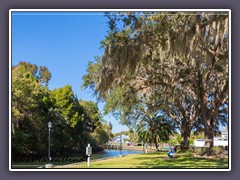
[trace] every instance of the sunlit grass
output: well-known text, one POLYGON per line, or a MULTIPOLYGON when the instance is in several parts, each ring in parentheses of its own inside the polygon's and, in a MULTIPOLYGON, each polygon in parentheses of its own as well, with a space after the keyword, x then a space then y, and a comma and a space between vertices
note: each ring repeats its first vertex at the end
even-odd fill
MULTIPOLYGON (((135 154, 129 155, 123 157, 119 157, 91 162, 90 167, 91 168, 178 168, 176 169, 185 168, 202 168, 206 169, 211 168, 228 168, 228 158, 201 158, 193 157, 191 153, 187 152, 188 153, 178 153, 176 157, 173 159, 168 159, 167 155, 163 152, 158 152, 160 153, 139 154, 135 154)), ((77 164, 65 167, 66 166, 56 166, 56 168, 88 168, 86 162, 82 162, 82 163, 77 164)))

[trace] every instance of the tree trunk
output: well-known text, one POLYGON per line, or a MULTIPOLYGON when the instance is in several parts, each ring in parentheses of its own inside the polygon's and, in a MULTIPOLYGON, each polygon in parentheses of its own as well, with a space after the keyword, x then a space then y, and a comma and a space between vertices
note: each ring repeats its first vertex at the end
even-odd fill
POLYGON ((214 133, 213 120, 211 119, 209 120, 207 120, 207 127, 205 127, 205 132, 204 130, 205 136, 205 146, 206 150, 204 154, 209 155, 207 156, 212 155, 212 150, 214 138, 214 133))
POLYGON ((158 150, 158 146, 157 137, 155 137, 154 141, 156 149, 157 150, 158 150))
POLYGON ((203 77, 201 73, 198 74, 199 80, 198 79, 200 96, 201 104, 201 117, 204 125, 205 131, 204 129, 205 139, 205 145, 206 150, 204 154, 208 155, 208 156, 212 154, 212 151, 214 134, 213 129, 214 131, 214 123, 213 119, 214 119, 211 115, 210 111, 208 107, 208 98, 207 87, 206 82, 202 81, 203 77))
POLYGON ((183 135, 182 133, 181 136, 181 141, 180 148, 181 150, 185 150, 189 149, 189 144, 190 132, 184 131, 183 135))
POLYGON ((189 142, 191 130, 190 125, 186 120, 183 120, 181 128, 181 141, 180 148, 181 150, 185 150, 189 149, 189 142))

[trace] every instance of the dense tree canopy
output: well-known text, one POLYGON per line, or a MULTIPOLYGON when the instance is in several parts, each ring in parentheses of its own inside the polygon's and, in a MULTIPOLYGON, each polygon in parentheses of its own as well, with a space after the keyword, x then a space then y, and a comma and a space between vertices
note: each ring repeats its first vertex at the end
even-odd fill
MULTIPOLYGON (((187 147, 190 134, 195 125, 203 124, 205 135, 205 145, 207 148, 206 154, 211 154, 211 148, 213 144, 214 129, 218 127, 220 109, 228 106, 228 41, 228 12, 122 12, 107 13, 109 20, 109 28, 108 35, 102 42, 102 47, 106 49, 103 58, 94 65, 97 69, 91 69, 95 77, 84 86, 91 86, 100 99, 106 100, 111 99, 105 108, 119 111, 126 117, 134 114, 133 112, 138 110, 135 106, 143 102, 144 109, 149 111, 164 110, 174 120, 179 124, 182 135, 183 147, 187 147), (112 97, 123 97, 114 101, 112 97), (115 101, 120 99, 120 103, 115 101), (123 114, 128 111, 129 113, 123 114)), ((224 114, 225 122, 227 118, 224 114)))
POLYGON ((45 131, 43 131, 47 122, 46 115, 47 111, 45 107, 49 104, 50 99, 49 92, 47 88, 40 85, 36 77, 22 65, 20 65, 12 68, 12 119, 13 149, 17 151, 21 151, 30 152, 38 149, 40 151, 45 147, 40 145, 45 137, 45 131))
POLYGON ((47 154, 48 130, 47 124, 50 120, 53 124, 51 132, 52 136, 52 147, 51 149, 53 153, 62 156, 68 153, 84 153, 88 143, 92 143, 93 151, 100 151, 108 141, 110 137, 110 128, 107 123, 102 120, 101 115, 96 103, 89 101, 78 100, 70 85, 67 85, 50 91, 47 86, 48 81, 50 80, 51 74, 46 67, 39 66, 29 63, 21 62, 17 65, 12 67, 12 148, 12 156, 20 154, 47 154))

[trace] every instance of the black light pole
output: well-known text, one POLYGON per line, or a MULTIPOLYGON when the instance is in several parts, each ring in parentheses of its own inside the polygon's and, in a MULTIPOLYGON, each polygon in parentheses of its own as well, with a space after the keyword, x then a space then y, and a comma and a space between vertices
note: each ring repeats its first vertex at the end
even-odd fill
POLYGON ((48 140, 49 142, 48 143, 49 147, 48 145, 48 154, 49 164, 51 162, 50 149, 50 143, 51 145, 50 139, 50 135, 51 131, 50 133, 52 127, 52 123, 50 122, 48 122, 48 131, 49 129, 48 133, 49 131, 48 135, 49 133, 48 140))

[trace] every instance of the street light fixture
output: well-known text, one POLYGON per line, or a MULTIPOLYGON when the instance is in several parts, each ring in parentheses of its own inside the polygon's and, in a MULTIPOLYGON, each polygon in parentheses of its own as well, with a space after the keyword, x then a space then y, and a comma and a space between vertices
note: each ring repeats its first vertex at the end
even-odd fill
POLYGON ((50 122, 48 122, 48 128, 51 129, 52 127, 52 123, 50 122))

